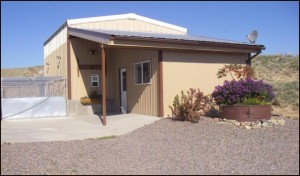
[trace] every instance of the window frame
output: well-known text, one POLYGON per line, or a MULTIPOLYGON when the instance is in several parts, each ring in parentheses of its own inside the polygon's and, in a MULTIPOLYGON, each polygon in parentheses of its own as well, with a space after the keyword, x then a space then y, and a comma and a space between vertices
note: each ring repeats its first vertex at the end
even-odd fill
POLYGON ((91 87, 99 87, 100 83, 100 81, 99 74, 91 74, 91 87), (96 77, 97 79, 97 81, 93 81, 93 77, 96 77), (97 84, 97 86, 94 86, 93 83, 96 82, 97 84))
POLYGON ((133 82, 134 80, 134 85, 150 85, 152 81, 151 76, 152 71, 151 68, 152 68, 151 64, 151 60, 145 60, 147 61, 143 61, 134 63, 134 77, 133 82), (144 69, 143 64, 145 63, 149 63, 150 80, 149 83, 144 83, 144 75, 142 74, 144 74, 143 70, 144 72, 143 67, 144 69), (142 79, 141 83, 136 83, 136 66, 137 64, 141 64, 141 70, 142 68, 141 73, 141 81, 142 79))

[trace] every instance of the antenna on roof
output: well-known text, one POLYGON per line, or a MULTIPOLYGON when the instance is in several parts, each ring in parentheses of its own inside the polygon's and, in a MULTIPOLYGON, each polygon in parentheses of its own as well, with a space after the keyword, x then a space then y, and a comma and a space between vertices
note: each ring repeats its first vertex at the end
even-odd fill
POLYGON ((258 36, 258 32, 255 30, 253 30, 250 34, 246 35, 246 37, 250 42, 251 43, 255 43, 256 40, 258 36))

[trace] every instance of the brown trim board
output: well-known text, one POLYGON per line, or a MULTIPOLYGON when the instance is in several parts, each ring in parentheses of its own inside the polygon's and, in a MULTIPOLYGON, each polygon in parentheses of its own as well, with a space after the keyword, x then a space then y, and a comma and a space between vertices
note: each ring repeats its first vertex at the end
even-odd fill
POLYGON ((68 85, 67 90, 68 88, 68 98, 69 100, 72 99, 71 84, 71 64, 70 49, 70 41, 71 43, 69 33, 67 33, 67 75, 68 85))
POLYGON ((100 56, 102 68, 102 73, 101 77, 102 76, 101 80, 102 82, 102 113, 103 121, 103 125, 106 126, 106 73, 105 75, 106 70, 105 55, 105 51, 104 46, 101 42, 100 45, 101 54, 100 56))
POLYGON ((163 55, 162 50, 158 50, 158 89, 159 95, 158 110, 159 110, 158 115, 159 117, 163 117, 164 116, 163 101, 163 64, 162 66, 163 62, 163 55))

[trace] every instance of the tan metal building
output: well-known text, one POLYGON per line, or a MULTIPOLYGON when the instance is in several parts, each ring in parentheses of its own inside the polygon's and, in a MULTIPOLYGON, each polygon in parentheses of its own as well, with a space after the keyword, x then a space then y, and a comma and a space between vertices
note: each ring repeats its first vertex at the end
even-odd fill
POLYGON ((113 112, 134 113, 164 117, 170 115, 170 110, 168 106, 172 104, 174 96, 190 88, 198 88, 206 94, 211 93, 216 85, 223 83, 224 79, 217 79, 216 72, 225 64, 250 64, 252 59, 264 49, 264 45, 188 35, 186 28, 181 27, 131 13, 127 14, 67 20, 44 44, 44 69, 45 76, 65 76, 67 80, 67 96, 70 105, 79 108, 80 104, 80 98, 95 92, 103 96, 103 115, 106 116, 106 102, 111 102, 113 112))

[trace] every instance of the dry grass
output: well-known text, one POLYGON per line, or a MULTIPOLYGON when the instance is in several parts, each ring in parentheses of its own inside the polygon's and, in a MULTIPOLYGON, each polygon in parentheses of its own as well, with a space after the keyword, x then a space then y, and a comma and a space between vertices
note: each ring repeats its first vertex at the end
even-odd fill
POLYGON ((280 102, 280 107, 273 107, 274 113, 281 115, 288 118, 295 118, 299 119, 299 56, 279 55, 271 55, 267 56, 263 55, 257 57, 253 59, 252 65, 255 70, 256 75, 258 79, 262 79, 266 82, 272 85, 277 96, 277 100, 280 102))
POLYGON ((32 67, 16 68, 1 69, 1 77, 22 77, 39 76, 43 76, 44 74, 43 72, 44 66, 34 66, 32 67))

